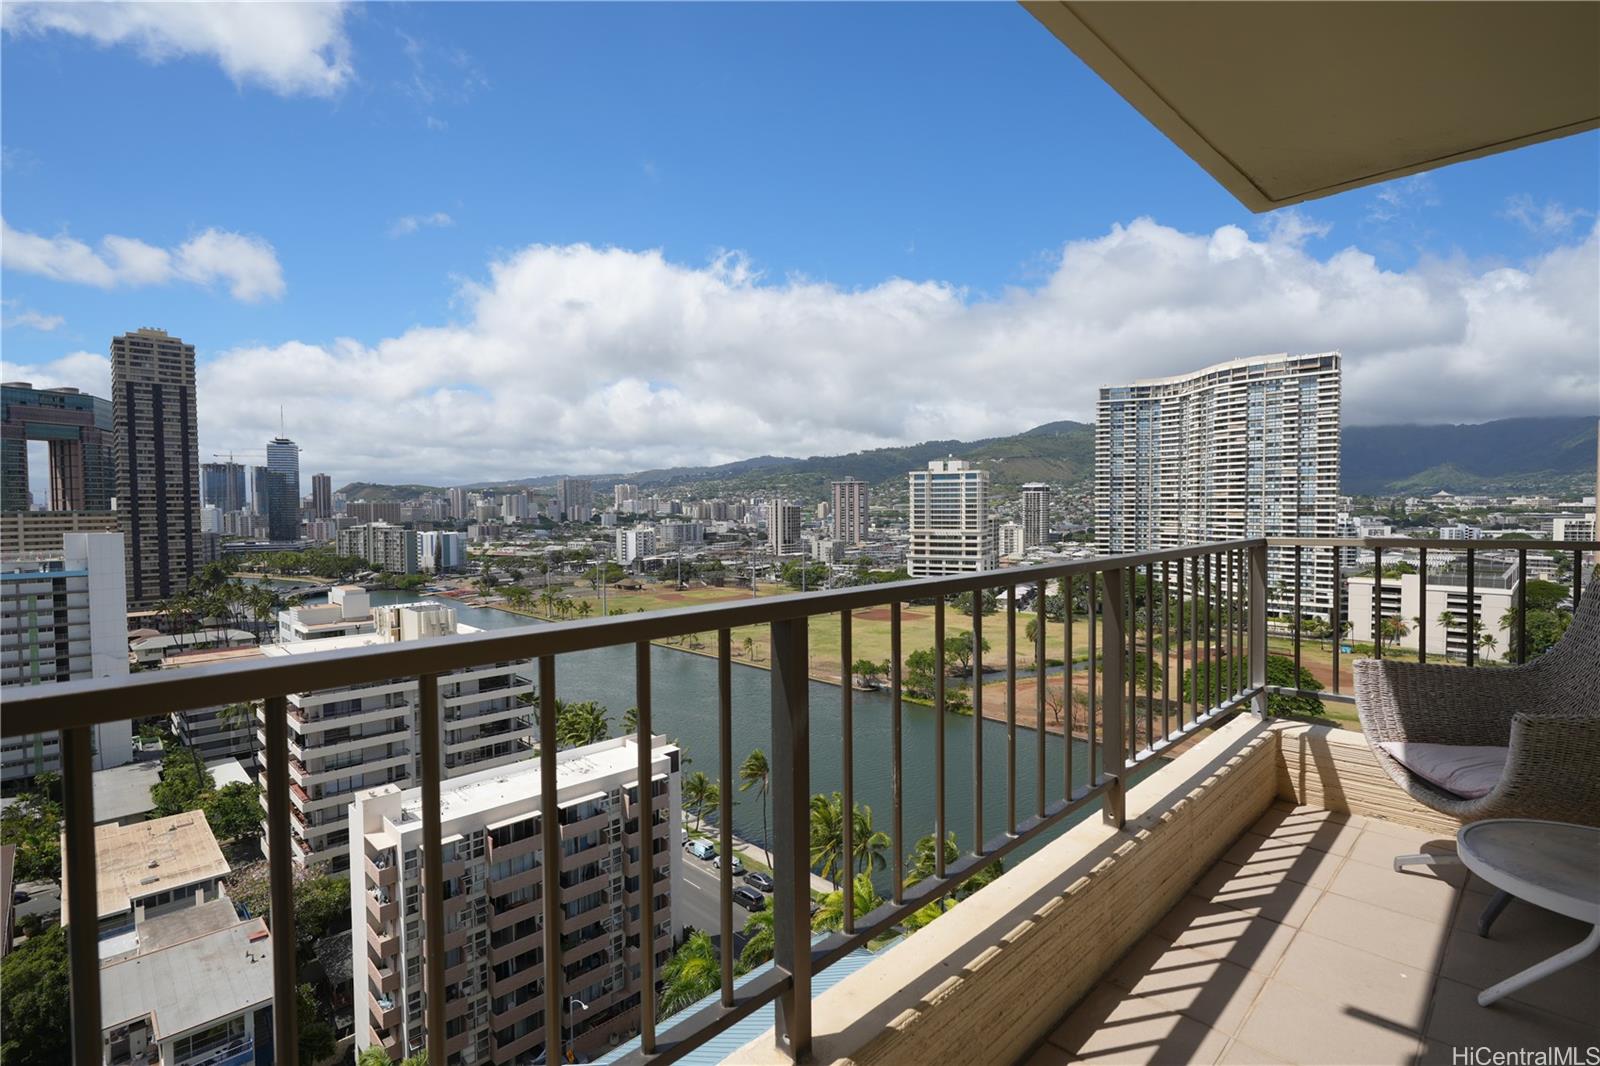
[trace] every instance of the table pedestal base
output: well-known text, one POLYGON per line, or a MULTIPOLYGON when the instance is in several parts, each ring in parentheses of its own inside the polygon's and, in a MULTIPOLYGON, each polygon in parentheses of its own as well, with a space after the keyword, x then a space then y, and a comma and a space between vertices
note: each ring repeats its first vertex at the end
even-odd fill
POLYGON ((1532 983, 1559 971, 1594 954, 1600 946, 1600 925, 1596 925, 1582 942, 1526 969, 1482 992, 1477 997, 1480 1005, 1487 1006, 1532 983))

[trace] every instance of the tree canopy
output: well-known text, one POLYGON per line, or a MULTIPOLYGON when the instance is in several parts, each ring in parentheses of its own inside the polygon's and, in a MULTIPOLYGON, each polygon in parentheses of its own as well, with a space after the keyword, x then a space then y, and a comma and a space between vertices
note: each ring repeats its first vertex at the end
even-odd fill
POLYGON ((0 1060, 8 1066, 51 1066, 71 1060, 69 969, 64 927, 58 925, 32 937, 6 955, 0 967, 0 1060))

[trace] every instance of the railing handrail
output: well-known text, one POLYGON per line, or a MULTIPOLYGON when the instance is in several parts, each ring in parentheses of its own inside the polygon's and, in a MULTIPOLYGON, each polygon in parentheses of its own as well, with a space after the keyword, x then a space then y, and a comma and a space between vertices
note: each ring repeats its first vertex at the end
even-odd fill
POLYGON ((1504 539, 1448 539, 1381 537, 1309 537, 1265 537, 1268 547, 1328 547, 1381 548, 1385 550, 1400 550, 1426 548, 1431 551, 1499 550, 1600 551, 1600 540, 1568 540, 1558 541, 1526 538, 1504 539))
POLYGON ((454 671, 496 661, 524 660, 650 641, 681 635, 767 624, 1007 586, 1035 585, 1040 582, 1273 545, 1267 538, 1250 538, 949 576, 924 578, 660 610, 645 613, 536 624, 525 627, 271 658, 264 661, 219 663, 176 671, 160 670, 9 690, 0 736, 9 737, 67 728, 95 726, 142 716, 190 711, 225 704, 454 671))

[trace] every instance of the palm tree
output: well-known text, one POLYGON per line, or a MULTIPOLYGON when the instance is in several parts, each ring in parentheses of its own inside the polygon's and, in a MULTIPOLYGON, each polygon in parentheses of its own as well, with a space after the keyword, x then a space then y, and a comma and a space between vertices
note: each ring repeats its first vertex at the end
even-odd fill
POLYGON ((591 603, 587 600, 583 600, 578 602, 576 609, 577 613, 580 618, 586 618, 592 613, 593 607, 591 603))
MULTIPOLYGON (((819 910, 812 920, 813 931, 837 931, 843 928, 845 889, 841 887, 823 898, 819 910)), ((867 914, 883 903, 883 899, 877 894, 870 875, 862 872, 854 877, 850 889, 853 893, 854 913, 857 918, 867 914)))
POLYGON ((1491 632, 1484 632, 1478 637, 1477 644, 1486 652, 1492 652, 1497 645, 1497 637, 1491 632))
POLYGON ((775 933, 774 910, 769 907, 750 916, 743 929, 746 941, 739 957, 740 962, 746 969, 753 969, 772 958, 775 947, 775 933))
POLYGON ((745 657, 754 662, 755 656, 755 642, 753 636, 747 635, 742 639, 742 645, 745 657))
POLYGON ((720 803, 720 788, 702 771, 696 771, 685 780, 682 787, 684 798, 696 812, 696 831, 701 828, 706 808, 720 803))
MULTIPOLYGON (((920 838, 915 845, 907 868, 905 884, 909 887, 919 882, 936 876, 934 836, 930 834, 920 838)), ((985 866, 964 883, 956 894, 960 898, 965 898, 991 883, 1003 873, 1003 865, 999 860, 985 866)), ((959 858, 960 852, 954 832, 949 832, 946 838, 944 850, 946 869, 959 858)))
POLYGON ((763 820, 763 850, 769 867, 773 864, 767 844, 770 834, 768 815, 769 807, 770 768, 764 750, 757 748, 752 751, 739 767, 740 791, 747 791, 754 787, 761 804, 763 820))
POLYGON ((843 853, 842 797, 836 790, 830 797, 822 794, 812 795, 810 803, 810 855, 812 867, 819 868, 822 876, 838 886, 846 859, 843 853))
POLYGON ((557 702, 557 729, 558 747, 579 747, 607 739, 610 735, 609 711, 602 705, 591 701, 564 703, 557 702))
POLYGON ((891 843, 887 834, 873 829, 871 807, 861 804, 855 804, 852 831, 852 846, 851 865, 854 872, 869 874, 875 870, 882 870, 887 866, 886 851, 891 843))
MULTIPOLYGON (((661 977, 662 985, 661 996, 658 1006, 660 1016, 664 1018, 716 992, 721 986, 721 969, 720 954, 707 932, 697 931, 689 936, 663 967, 661 977)), ((744 966, 736 961, 735 968, 736 975, 744 971, 744 966)))
POLYGON ((622 719, 622 730, 624 736, 638 734, 639 714, 637 706, 626 709, 622 719))

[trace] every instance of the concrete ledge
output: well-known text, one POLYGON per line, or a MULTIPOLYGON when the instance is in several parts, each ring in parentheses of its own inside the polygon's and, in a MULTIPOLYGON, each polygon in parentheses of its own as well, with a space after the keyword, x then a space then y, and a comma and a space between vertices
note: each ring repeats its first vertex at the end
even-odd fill
MULTIPOLYGON (((1279 795, 1278 737, 1269 723, 1242 714, 1139 783, 1127 796, 1127 824, 1119 833, 1094 817, 1073 828, 981 891, 813 1001, 813 1054, 818 1063, 1007 1062, 1026 1054, 1177 901, 1279 795)), ((770 1031, 729 1057, 739 1063, 789 1064, 770 1031)))
POLYGON ((1404 824, 1453 836, 1462 822, 1423 806, 1402 790, 1379 765, 1363 735, 1326 725, 1279 720, 1271 725, 1279 741, 1278 797, 1294 803, 1404 824))

